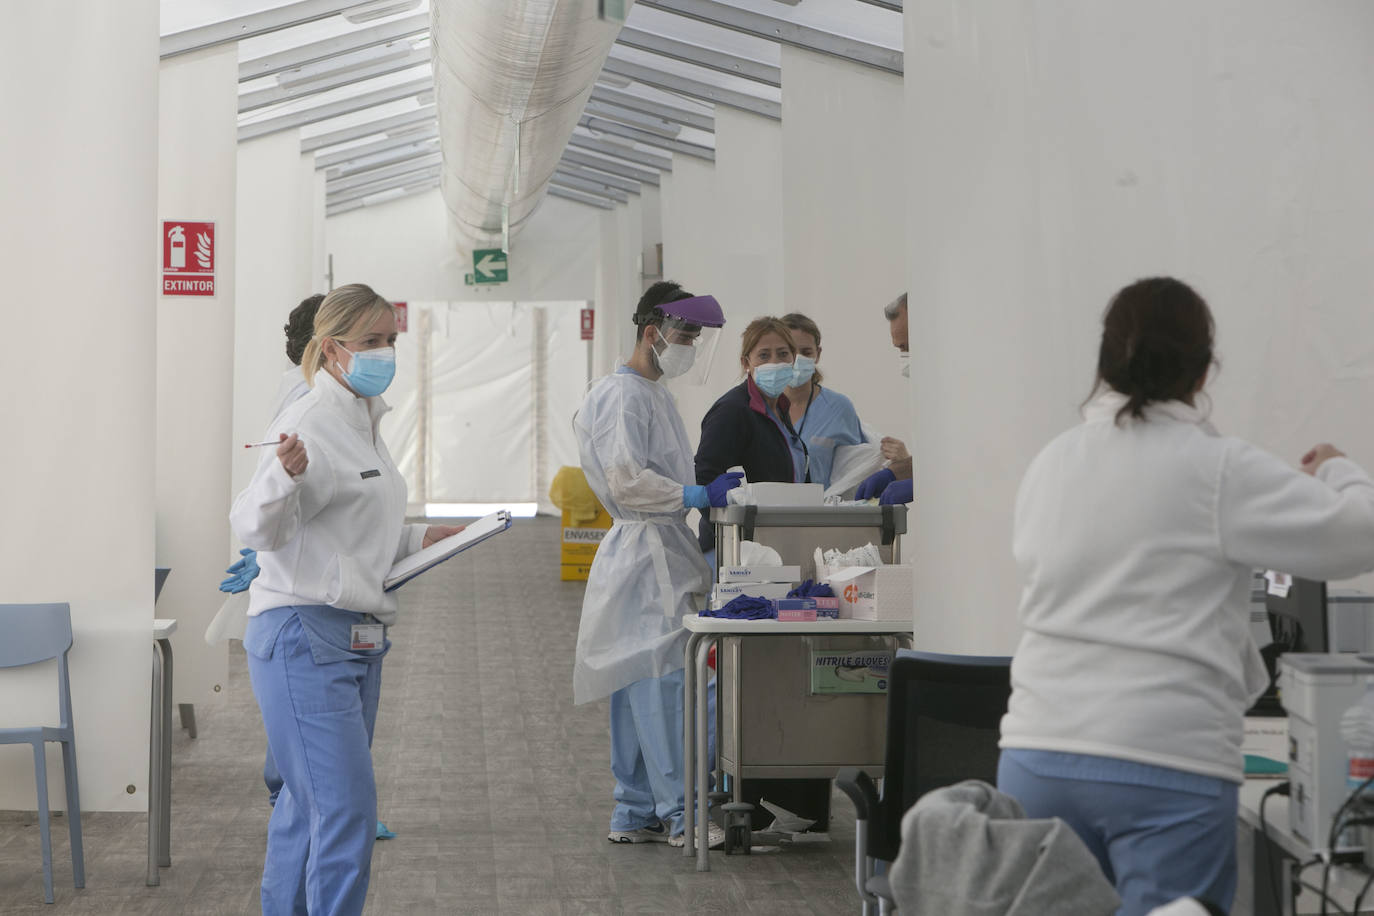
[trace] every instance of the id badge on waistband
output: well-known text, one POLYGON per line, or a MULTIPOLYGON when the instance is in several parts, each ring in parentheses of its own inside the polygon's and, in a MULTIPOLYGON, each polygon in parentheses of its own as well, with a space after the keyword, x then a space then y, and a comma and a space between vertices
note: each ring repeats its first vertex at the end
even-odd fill
POLYGON ((350 648, 355 651, 380 649, 383 645, 385 627, 381 624, 355 624, 350 627, 350 648))

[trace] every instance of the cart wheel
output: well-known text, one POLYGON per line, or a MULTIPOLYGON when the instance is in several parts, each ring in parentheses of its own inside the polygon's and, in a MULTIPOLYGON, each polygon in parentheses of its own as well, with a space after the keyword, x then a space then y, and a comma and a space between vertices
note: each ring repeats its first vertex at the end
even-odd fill
POLYGON ((728 855, 737 849, 746 855, 751 855, 751 827, 746 823, 731 824, 726 831, 725 848, 728 855))

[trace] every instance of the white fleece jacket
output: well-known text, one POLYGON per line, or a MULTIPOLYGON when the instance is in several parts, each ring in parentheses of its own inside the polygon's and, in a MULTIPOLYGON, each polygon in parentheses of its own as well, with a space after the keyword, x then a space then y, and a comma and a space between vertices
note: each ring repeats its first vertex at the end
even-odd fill
POLYGON ((1199 411, 1179 401, 1149 406, 1144 421, 1113 422, 1125 398, 1110 392, 1088 406, 1083 424, 1058 436, 1031 462, 1017 497, 1013 550, 1025 583, 1019 612, 1024 631, 1012 665, 1013 694, 1002 727, 1001 746, 1091 754, 1145 763, 1241 782, 1243 712, 1266 685, 1262 662, 1248 632, 1249 588, 1253 568, 1274 569, 1317 580, 1346 578, 1374 568, 1374 481, 1354 462, 1340 457, 1323 462, 1314 479, 1245 441, 1217 435, 1199 411))
POLYGON ((405 525, 406 487, 378 432, 379 421, 389 408, 381 398, 357 398, 326 372, 318 372, 311 392, 287 407, 271 424, 265 439, 276 438, 281 432, 298 434, 307 451, 308 469, 294 479, 286 473, 272 448, 267 446, 250 485, 236 498, 229 518, 234 532, 245 545, 257 550, 261 573, 250 586, 250 617, 272 608, 294 605, 327 605, 350 611, 370 613, 383 623, 394 624, 398 605, 395 596, 381 591, 385 575, 396 560, 420 549, 427 525, 405 525))

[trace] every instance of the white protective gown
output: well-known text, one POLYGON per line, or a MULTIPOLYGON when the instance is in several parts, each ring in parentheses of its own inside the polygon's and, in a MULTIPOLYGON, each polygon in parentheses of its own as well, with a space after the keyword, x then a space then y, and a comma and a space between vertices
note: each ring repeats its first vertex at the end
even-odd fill
POLYGON ((641 679, 661 676, 682 668, 686 637, 682 616, 698 611, 699 600, 710 588, 711 572, 686 521, 682 487, 695 484, 693 455, 683 421, 669 392, 662 385, 623 369, 594 383, 574 421, 584 474, 615 523, 599 547, 589 575, 578 636, 574 674, 574 703, 595 701, 641 679))

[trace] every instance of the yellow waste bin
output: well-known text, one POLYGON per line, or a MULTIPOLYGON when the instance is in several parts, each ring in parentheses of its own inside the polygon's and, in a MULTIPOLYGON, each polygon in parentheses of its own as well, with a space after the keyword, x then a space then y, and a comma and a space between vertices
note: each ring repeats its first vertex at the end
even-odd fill
POLYGON ((586 581, 595 555, 602 540, 612 524, 612 519, 599 502, 587 482, 580 467, 565 466, 555 475, 550 488, 550 499, 561 511, 562 528, 561 539, 561 581, 586 581))

